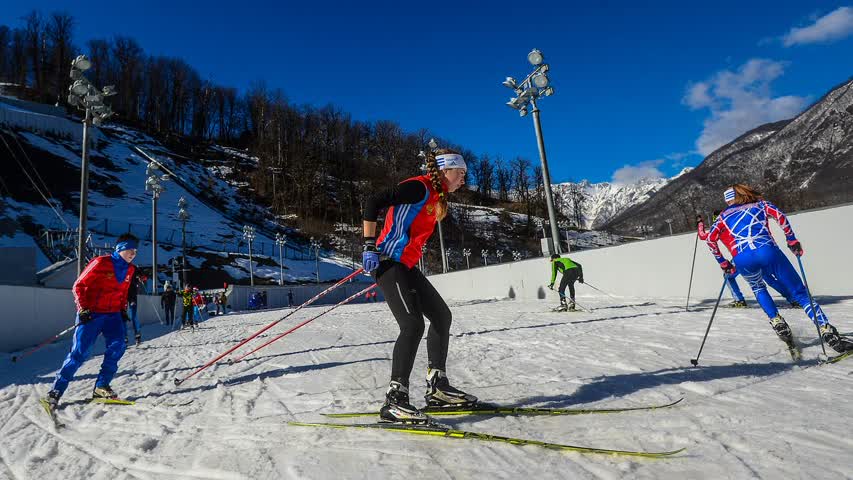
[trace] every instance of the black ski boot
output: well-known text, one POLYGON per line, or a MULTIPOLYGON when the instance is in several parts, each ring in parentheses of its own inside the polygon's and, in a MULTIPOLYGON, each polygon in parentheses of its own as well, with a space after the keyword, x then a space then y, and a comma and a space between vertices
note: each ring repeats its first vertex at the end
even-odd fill
POLYGON ((777 335, 787 344, 793 342, 793 336, 789 326, 786 322, 781 316, 782 315, 778 315, 769 321, 774 330, 777 335))
POLYGON ((569 308, 567 303, 565 297, 560 297, 560 305, 552 310, 558 312, 563 312, 568 311, 569 308))
POLYGON ((141 334, 137 333, 135 336, 135 345, 140 347, 142 339, 141 334))
POLYGON ((748 306, 745 300, 737 300, 728 305, 729 308, 747 308, 748 306))
POLYGON ((568 304, 567 310, 570 311, 575 311, 576 309, 576 305, 574 299, 571 299, 569 303, 568 304))
POLYGON ((92 399, 95 400, 102 399, 106 399, 113 400, 118 398, 118 395, 112 390, 110 386, 97 387, 97 385, 93 391, 92 399))
POLYGON ((476 396, 465 393, 451 386, 444 371, 437 369, 429 369, 427 377, 427 392, 424 399, 429 407, 457 407, 470 406, 476 404, 478 400, 476 396))
POLYGON ((853 341, 841 336, 835 327, 828 323, 820 327, 821 336, 824 342, 839 353, 844 353, 853 349, 853 341))
POLYGON ((380 411, 380 419, 384 421, 399 423, 424 424, 429 423, 429 417, 411 404, 409 400, 408 388, 400 383, 392 380, 386 393, 386 400, 380 411))
POLYGON ((794 300, 789 302, 790 308, 802 308, 801 304, 798 302, 794 300))
POLYGON ((58 406, 59 401, 61 394, 56 390, 51 390, 44 399, 51 411, 51 412, 56 410, 58 406))

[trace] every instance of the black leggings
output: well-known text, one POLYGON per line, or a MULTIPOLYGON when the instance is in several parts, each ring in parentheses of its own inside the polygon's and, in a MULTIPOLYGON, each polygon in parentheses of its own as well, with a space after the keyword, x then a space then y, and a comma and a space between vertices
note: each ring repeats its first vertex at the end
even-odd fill
POLYGON ((575 298, 575 292, 574 283, 578 280, 579 276, 578 268, 572 268, 563 272, 563 273, 559 288, 559 292, 561 297, 565 297, 565 292, 567 285, 570 293, 570 298, 573 302, 575 298))
POLYGON ((376 275, 378 285, 400 328, 400 333, 396 341, 393 353, 391 380, 408 386, 411 373, 419 344, 425 330, 424 315, 431 321, 427 337, 427 345, 429 368, 445 370, 452 315, 447 304, 418 268, 409 268, 402 264, 391 260, 383 260, 377 270, 376 275))

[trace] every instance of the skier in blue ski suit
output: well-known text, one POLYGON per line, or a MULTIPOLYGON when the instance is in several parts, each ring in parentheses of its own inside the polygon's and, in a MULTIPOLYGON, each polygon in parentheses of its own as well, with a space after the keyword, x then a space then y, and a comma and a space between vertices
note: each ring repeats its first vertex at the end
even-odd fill
POLYGON ((742 184, 736 184, 725 191, 724 196, 728 207, 722 211, 709 230, 707 243, 723 271, 731 275, 737 268, 748 283, 778 336, 788 343, 793 339, 789 326, 779 314, 775 304, 767 291, 764 278, 769 275, 776 277, 782 285, 803 308, 808 317, 818 326, 823 340, 839 353, 853 348, 853 342, 844 339, 830 323, 819 305, 811 300, 802 281, 794 268, 776 244, 769 229, 769 219, 774 219, 784 231, 788 247, 797 256, 803 255, 804 251, 784 213, 776 206, 762 198, 754 189, 742 184), (717 241, 722 241, 733 256, 731 262, 723 257, 717 241))
POLYGON ((138 239, 129 233, 118 238, 114 252, 110 255, 100 256, 91 261, 75 282, 73 290, 77 307, 76 324, 71 349, 56 376, 52 389, 45 400, 54 410, 76 372, 89 356, 92 348, 98 336, 103 334, 106 347, 100 371, 97 377, 93 394, 93 398, 118 398, 109 385, 118 369, 118 363, 126 349, 127 298, 129 287, 135 272, 135 266, 131 264, 137 253, 138 239))

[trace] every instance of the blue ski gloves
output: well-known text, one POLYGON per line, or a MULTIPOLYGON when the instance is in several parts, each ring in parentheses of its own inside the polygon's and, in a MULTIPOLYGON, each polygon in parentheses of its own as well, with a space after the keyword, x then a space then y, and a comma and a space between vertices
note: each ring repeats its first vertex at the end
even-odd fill
POLYGON ((375 239, 370 238, 365 240, 363 254, 363 268, 366 273, 370 274, 378 268, 379 262, 379 253, 376 247, 375 239))

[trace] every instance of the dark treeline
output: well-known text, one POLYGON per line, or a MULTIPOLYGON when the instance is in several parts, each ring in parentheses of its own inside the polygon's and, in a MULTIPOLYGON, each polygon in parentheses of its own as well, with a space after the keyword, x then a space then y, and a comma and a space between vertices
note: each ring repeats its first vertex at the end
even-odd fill
MULTIPOLYGON (((118 35, 108 39, 94 39, 81 46, 73 43, 74 19, 69 13, 58 12, 47 15, 34 11, 21 19, 23 26, 16 28, 0 25, 0 81, 21 86, 33 100, 66 105, 70 63, 81 52, 89 56, 94 66, 85 74, 97 86, 114 85, 118 94, 109 99, 117 120, 163 138, 178 137, 195 144, 215 143, 247 149, 260 159, 259 169, 245 175, 258 196, 271 204, 275 214, 297 214, 303 227, 320 232, 334 222, 359 224, 364 197, 405 177, 421 173, 418 152, 428 149, 429 131, 406 132, 392 121, 360 122, 331 105, 320 108, 290 103, 282 90, 269 88, 259 80, 246 93, 208 81, 183 59, 147 55, 135 39, 118 35)), ((469 165, 468 182, 478 187, 455 197, 462 203, 501 204, 528 215, 546 216, 542 175, 537 163, 521 157, 508 161, 474 153, 457 145, 439 142, 461 151, 469 165)), ((556 200, 566 219, 576 219, 570 197, 556 200)), ((529 224, 528 233, 534 238, 536 229, 529 224)))

